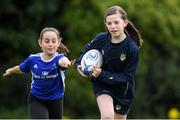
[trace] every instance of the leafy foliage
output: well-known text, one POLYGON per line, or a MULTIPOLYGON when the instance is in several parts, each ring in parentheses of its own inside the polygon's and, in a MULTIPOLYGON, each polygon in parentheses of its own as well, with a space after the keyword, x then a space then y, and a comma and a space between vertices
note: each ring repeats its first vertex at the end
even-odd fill
MULTIPOLYGON (((104 12, 106 8, 112 5, 119 5, 123 7, 128 14, 129 18, 141 33, 144 40, 144 44, 140 51, 140 59, 136 79, 136 95, 128 118, 167 118, 167 112, 172 107, 180 108, 180 92, 179 82, 180 72, 180 58, 178 57, 180 52, 180 34, 178 33, 180 30, 180 8, 179 10, 180 1, 176 0, 161 0, 157 2, 156 0, 147 1, 143 0, 134 1, 122 0, 110 0, 112 1, 96 0, 50 0, 52 1, 44 0, 0 0, 0 37, 1 57, 0 61, 1 69, 0 73, 3 74, 6 68, 13 66, 18 64, 30 54, 33 53, 40 52, 37 42, 41 29, 47 26, 55 27, 60 30, 63 42, 71 51, 69 58, 75 58, 78 56, 84 45, 88 42, 98 33, 106 30, 104 26, 103 19, 104 12)), ((95 99, 91 85, 90 78, 84 78, 79 75, 75 69, 70 68, 67 73, 65 98, 64 105, 64 114, 69 118, 98 118, 99 114, 95 99)), ((0 101, 0 108, 12 109, 22 105, 26 106, 27 96, 29 90, 30 80, 30 76, 24 76, 14 75, 6 78, 0 77, 1 82, 0 93, 2 97, 0 101)), ((4 113, 0 118, 7 118, 4 113)), ((16 114, 13 118, 19 118, 16 114)), ((21 111, 20 109, 19 116, 21 116, 21 111)))

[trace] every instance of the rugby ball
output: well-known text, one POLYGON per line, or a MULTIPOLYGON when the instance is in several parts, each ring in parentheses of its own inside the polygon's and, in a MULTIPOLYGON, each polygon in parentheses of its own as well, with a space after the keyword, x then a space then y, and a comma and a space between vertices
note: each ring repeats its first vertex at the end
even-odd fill
POLYGON ((83 56, 81 60, 81 65, 83 73, 88 76, 91 75, 93 67, 93 66, 97 67, 101 67, 103 62, 103 58, 102 54, 99 50, 95 49, 90 49, 92 50, 87 51, 83 56))

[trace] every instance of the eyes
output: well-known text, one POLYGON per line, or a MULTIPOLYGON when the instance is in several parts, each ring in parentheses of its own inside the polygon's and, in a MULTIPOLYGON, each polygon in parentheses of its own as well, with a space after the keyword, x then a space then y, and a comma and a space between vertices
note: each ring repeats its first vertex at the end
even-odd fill
POLYGON ((117 21, 113 21, 115 22, 107 22, 105 23, 109 26, 113 24, 117 25, 121 22, 117 21))
POLYGON ((51 43, 49 42, 55 43, 59 41, 55 38, 51 39, 45 38, 44 37, 42 41, 44 41, 46 43, 51 43))

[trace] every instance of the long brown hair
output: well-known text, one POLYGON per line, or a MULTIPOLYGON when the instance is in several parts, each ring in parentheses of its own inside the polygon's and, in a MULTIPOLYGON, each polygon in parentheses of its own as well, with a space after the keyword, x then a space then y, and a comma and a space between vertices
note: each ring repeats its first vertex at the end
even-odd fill
POLYGON ((55 32, 60 43, 60 45, 58 49, 58 52, 62 52, 66 54, 70 52, 69 51, 67 47, 61 42, 62 40, 61 35, 60 37, 60 33, 56 28, 50 27, 46 27, 43 29, 42 30, 40 34, 39 39, 41 41, 44 33, 48 31, 52 31, 55 32))
POLYGON ((106 22, 106 18, 107 16, 119 13, 121 14, 121 18, 124 20, 128 20, 128 25, 125 27, 125 33, 134 39, 138 47, 141 47, 143 42, 142 38, 141 37, 140 33, 135 27, 132 22, 129 21, 127 17, 127 15, 125 11, 119 6, 112 6, 106 10, 104 17, 104 22, 106 22))

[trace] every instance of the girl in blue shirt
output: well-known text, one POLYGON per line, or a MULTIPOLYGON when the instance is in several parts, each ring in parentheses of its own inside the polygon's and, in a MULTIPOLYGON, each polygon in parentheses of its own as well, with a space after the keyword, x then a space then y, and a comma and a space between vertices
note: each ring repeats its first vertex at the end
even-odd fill
POLYGON ((65 83, 64 85, 65 76, 64 71, 65 73, 65 69, 69 67, 72 63, 65 55, 68 51, 68 49, 61 43, 61 39, 59 31, 57 29, 49 27, 46 27, 41 31, 39 40, 38 41, 39 45, 42 49, 42 53, 32 54, 20 64, 14 67, 7 69, 3 75, 3 76, 7 76, 16 73, 27 73, 31 72, 32 76, 32 79, 31 88, 28 100, 28 105, 30 116, 33 119, 55 119, 62 118, 63 102, 64 91, 65 83), (57 51, 59 48, 63 53, 58 54, 57 51))
POLYGON ((78 72, 83 76, 84 76, 83 72, 81 68, 80 62, 83 56, 88 50, 93 49, 97 49, 102 52, 103 56, 103 64, 101 68, 94 66, 92 74, 93 78, 92 81, 94 90, 96 97, 97 103, 100 111, 101 119, 126 119, 134 96, 135 90, 135 73, 137 68, 138 60, 139 49, 142 44, 142 40, 140 34, 133 24, 128 20, 127 15, 123 9, 119 6, 112 6, 106 10, 104 21, 108 32, 104 32, 97 35, 90 43, 86 45, 80 55, 75 64, 78 72))

